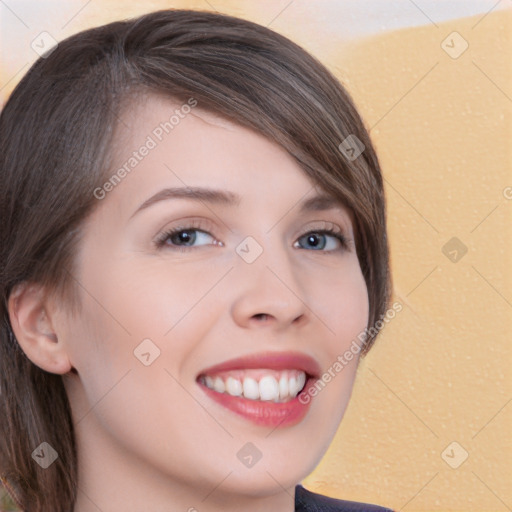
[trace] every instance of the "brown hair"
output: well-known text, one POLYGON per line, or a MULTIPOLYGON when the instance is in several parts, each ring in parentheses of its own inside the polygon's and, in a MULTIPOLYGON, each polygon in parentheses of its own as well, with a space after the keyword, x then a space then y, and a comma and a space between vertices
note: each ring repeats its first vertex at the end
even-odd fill
MULTIPOLYGON (((369 327, 382 317, 389 303, 390 283, 383 186, 379 163, 367 132, 350 97, 338 80, 316 59, 287 38, 252 22, 208 12, 186 10, 165 10, 87 30, 62 41, 52 53, 38 60, 15 88, 0 116, 0 241, 0 387, 0 476, 21 508, 32 511, 71 511, 75 503, 77 480, 77 456, 70 408, 61 376, 43 371, 27 358, 14 337, 8 315, 7 300, 18 283, 37 282, 67 300, 70 310, 78 310, 72 268, 82 222, 99 202, 93 193, 105 180, 118 113, 140 92, 155 93, 186 102, 192 96, 199 106, 255 130, 281 145, 319 186, 342 201, 354 215, 357 254, 367 286, 370 306, 369 327), (44 441, 55 448, 60 457, 45 470, 32 460, 31 452, 44 441), (358 158, 349 158, 338 146, 350 135, 357 137, 366 147, 358 158)), ((363 349, 364 354, 376 338, 370 334, 363 349)))

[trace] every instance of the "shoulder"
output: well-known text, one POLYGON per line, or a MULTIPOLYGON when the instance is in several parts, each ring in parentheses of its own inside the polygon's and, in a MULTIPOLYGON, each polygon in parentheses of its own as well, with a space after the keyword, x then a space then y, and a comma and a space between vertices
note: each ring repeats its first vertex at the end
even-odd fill
POLYGON ((295 511, 298 512, 393 512, 392 509, 387 508, 376 505, 350 501, 341 500, 329 497, 309 491, 300 485, 295 486, 295 511))

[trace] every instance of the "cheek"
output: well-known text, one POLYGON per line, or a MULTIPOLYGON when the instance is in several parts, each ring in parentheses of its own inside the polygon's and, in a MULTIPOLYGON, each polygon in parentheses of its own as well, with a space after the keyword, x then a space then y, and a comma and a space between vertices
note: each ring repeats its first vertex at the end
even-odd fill
POLYGON ((112 307, 121 323, 126 326, 134 339, 155 338, 159 339, 168 338, 171 332, 183 321, 190 322, 190 318, 196 318, 200 309, 202 315, 207 315, 208 309, 198 307, 206 300, 209 290, 213 287, 225 270, 221 269, 217 272, 209 266, 198 265, 193 268, 180 268, 179 262, 167 261, 158 258, 151 258, 142 263, 136 260, 123 262, 114 269, 109 277, 109 289, 102 290, 106 300, 112 307))
POLYGON ((361 342, 364 338, 369 316, 369 302, 366 284, 357 260, 349 260, 347 266, 343 272, 331 272, 327 281, 322 282, 318 280, 315 295, 319 298, 317 315, 325 326, 325 334, 323 349, 326 357, 323 378, 324 384, 331 392, 324 394, 324 404, 338 411, 337 421, 341 419, 349 399, 356 374, 360 353, 361 342))
POLYGON ((330 444, 345 413, 352 391, 358 366, 360 341, 357 337, 365 331, 368 322, 369 304, 366 284, 357 262, 348 266, 341 272, 335 272, 331 270, 325 280, 315 279, 314 295, 317 299, 314 306, 314 312, 322 321, 317 323, 326 335, 321 337, 324 358, 323 373, 318 381, 310 391, 311 411, 304 426, 317 441, 319 458, 313 461, 311 472, 330 444), (319 429, 319 418, 323 419, 319 429))
POLYGON ((314 312, 323 320, 331 341, 329 348, 331 353, 341 354, 351 342, 364 332, 368 322, 369 314, 369 301, 366 284, 358 263, 350 261, 346 268, 339 272, 330 272, 323 281, 316 279, 314 295, 318 298, 315 302, 319 306, 319 310, 314 312))
POLYGON ((91 403, 96 403, 129 368, 130 343, 130 336, 116 321, 105 306, 101 307, 98 302, 88 295, 84 295, 81 300, 80 317, 74 320, 69 326, 65 336, 69 344, 71 362, 80 375, 84 391, 91 403))
POLYGON ((152 370, 147 374, 167 369, 177 377, 181 375, 189 356, 206 336, 211 325, 225 308, 225 303, 212 298, 214 294, 209 293, 226 270, 196 267, 194 271, 180 269, 179 264, 164 261, 160 258, 148 259, 142 263, 135 258, 117 259, 116 264, 104 269, 102 273, 88 273, 88 288, 96 300, 86 296, 87 309, 83 311, 83 317, 91 318, 93 327, 83 341, 90 344, 92 340, 102 345, 101 355, 91 358, 97 366, 99 358, 104 370, 102 377, 91 374, 94 379, 103 379, 111 384, 130 368, 152 370), (149 367, 144 366, 139 357, 149 352, 152 361, 149 367))

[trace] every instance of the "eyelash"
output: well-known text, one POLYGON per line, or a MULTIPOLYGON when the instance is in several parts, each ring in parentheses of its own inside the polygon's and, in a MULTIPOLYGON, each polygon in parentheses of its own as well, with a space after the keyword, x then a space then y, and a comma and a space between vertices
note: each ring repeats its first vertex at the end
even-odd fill
MULTIPOLYGON (((171 250, 185 253, 198 248, 194 246, 190 247, 191 246, 167 245, 166 243, 169 238, 181 232, 190 231, 198 231, 208 235, 215 239, 208 231, 202 229, 200 223, 190 222, 190 224, 170 229, 162 233, 154 242, 156 249, 162 249, 167 248, 171 250)), ((314 252, 334 253, 339 251, 348 249, 348 242, 345 236, 341 233, 332 228, 330 229, 321 229, 308 231, 301 235, 298 239, 304 238, 305 236, 313 234, 318 234, 331 236, 337 239, 340 243, 340 248, 332 250, 318 250, 314 252)))

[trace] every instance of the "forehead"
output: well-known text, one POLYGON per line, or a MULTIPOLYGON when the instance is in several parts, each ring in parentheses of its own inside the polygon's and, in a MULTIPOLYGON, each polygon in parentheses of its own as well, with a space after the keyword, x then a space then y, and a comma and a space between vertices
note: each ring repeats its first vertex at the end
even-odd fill
POLYGON ((220 115, 201 108, 196 104, 192 107, 187 103, 157 95, 148 94, 139 96, 128 104, 121 113, 114 138, 113 161, 109 172, 114 175, 117 169, 125 169, 122 186, 117 186, 112 196, 123 194, 122 203, 133 207, 132 198, 140 204, 163 188, 204 187, 232 191, 242 198, 242 204, 265 205, 275 216, 285 205, 289 207, 311 198, 317 194, 330 195, 344 211, 350 215, 340 199, 323 191, 284 148, 260 134, 220 115))
MULTIPOLYGON (((130 135, 134 135, 141 123, 147 121, 156 122, 155 131, 160 124, 167 126, 168 132, 175 130, 182 121, 187 118, 199 120, 212 126, 231 131, 241 128, 241 125, 217 113, 202 107, 196 99, 191 96, 181 101, 174 97, 155 92, 141 91, 129 95, 122 101, 121 110, 115 130, 115 134, 118 142, 126 141, 130 135)), ((164 133, 159 136, 168 134, 162 126, 164 133)), ((157 132, 154 137, 158 138, 157 132)))
MULTIPOLYGON (((264 177, 273 181, 285 179, 290 187, 299 182, 311 189, 314 180, 307 176, 293 157, 283 148, 256 131, 200 107, 196 101, 194 107, 185 102, 181 103, 175 99, 145 93, 128 103, 122 111, 115 129, 112 148, 111 171, 125 164, 132 157, 139 161, 130 160, 129 164, 136 164, 137 170, 144 169, 144 174, 148 180, 158 166, 169 176, 169 167, 177 174, 184 173, 195 180, 201 178, 212 180, 219 179, 227 184, 228 177, 232 185, 236 184, 233 180, 242 179, 246 182, 249 175, 264 177), (136 154, 139 148, 143 158, 136 154)), ((134 176, 142 173, 131 173, 130 182, 138 181, 134 176)), ((262 180, 256 180, 254 184, 258 185, 262 180)))

